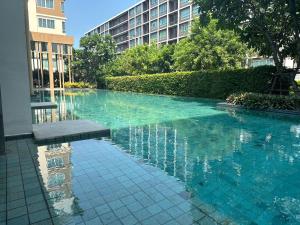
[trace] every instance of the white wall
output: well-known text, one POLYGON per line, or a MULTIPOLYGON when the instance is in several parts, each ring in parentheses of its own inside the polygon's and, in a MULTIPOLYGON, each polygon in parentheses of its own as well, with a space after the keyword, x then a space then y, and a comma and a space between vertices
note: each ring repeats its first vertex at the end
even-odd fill
POLYGON ((2 90, 2 97, 5 135, 15 135, 32 133, 32 124, 30 102, 29 78, 28 71, 27 50, 26 43, 25 20, 25 4, 27 0, 0 0, 0 26, 1 30, 0 39, 0 82, 2 90))

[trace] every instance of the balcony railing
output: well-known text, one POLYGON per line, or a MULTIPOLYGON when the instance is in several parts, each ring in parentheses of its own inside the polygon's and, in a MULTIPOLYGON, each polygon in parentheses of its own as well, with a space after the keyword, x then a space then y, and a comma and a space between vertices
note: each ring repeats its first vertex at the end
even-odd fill
POLYGON ((5 152, 5 143, 4 128, 3 118, 2 105, 1 90, 1 86, 0 88, 0 154, 6 153, 5 152))

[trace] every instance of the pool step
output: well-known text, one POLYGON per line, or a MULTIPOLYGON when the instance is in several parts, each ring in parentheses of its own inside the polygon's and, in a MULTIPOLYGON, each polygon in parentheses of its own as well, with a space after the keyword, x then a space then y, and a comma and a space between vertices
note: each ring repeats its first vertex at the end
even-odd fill
POLYGON ((34 102, 32 103, 31 104, 31 108, 34 109, 55 109, 57 108, 57 104, 56 103, 48 102, 34 102))
POLYGON ((79 139, 99 138, 106 137, 110 137, 110 130, 92 121, 86 120, 68 120, 62 121, 52 123, 36 124, 33 125, 33 130, 34 138, 37 143, 43 143, 57 141, 67 141, 79 139))

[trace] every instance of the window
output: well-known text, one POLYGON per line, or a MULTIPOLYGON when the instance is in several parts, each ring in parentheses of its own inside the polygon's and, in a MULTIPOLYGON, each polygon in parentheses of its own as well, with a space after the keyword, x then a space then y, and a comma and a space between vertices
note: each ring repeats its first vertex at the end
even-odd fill
POLYGON ((31 46, 31 51, 35 51, 36 49, 36 45, 34 41, 32 41, 30 42, 31 46))
POLYGON ((52 43, 52 52, 54 53, 58 53, 58 44, 52 43))
POLYGON ((167 3, 163 3, 165 4, 160 5, 159 10, 159 15, 161 16, 166 14, 167 12, 167 3))
POLYGON ((131 40, 130 43, 130 47, 134 47, 135 45, 135 40, 131 40))
POLYGON ((150 25, 150 30, 153 31, 157 30, 157 20, 155 20, 151 22, 150 25))
POLYGON ((185 23, 180 25, 179 32, 181 36, 187 35, 189 30, 189 23, 185 23))
POLYGON ((136 5, 136 15, 140 14, 142 11, 142 5, 138 5, 137 7, 136 5))
POLYGON ((199 9, 200 9, 198 5, 193 5, 192 12, 193 16, 198 16, 200 14, 199 9))
POLYGON ((157 33, 155 32, 156 33, 151 33, 150 38, 151 42, 154 42, 155 41, 156 43, 157 39, 157 33))
POLYGON ((62 25, 62 32, 65 33, 66 33, 66 24, 63 20, 62 25))
POLYGON ((133 8, 134 9, 130 9, 129 12, 129 17, 134 17, 135 15, 135 9, 133 8))
POLYGON ((152 9, 150 13, 150 18, 153 19, 157 18, 158 10, 157 8, 153 9, 152 9))
POLYGON ((61 12, 64 13, 64 2, 61 2, 61 12))
POLYGON ((138 26, 142 24, 142 16, 138 16, 137 18, 136 16, 136 25, 138 26))
POLYGON ((167 25, 167 17, 164 17, 160 19, 159 22, 159 27, 162 28, 166 27, 167 25))
POLYGON ((189 0, 180 0, 180 5, 181 7, 186 5, 189 4, 189 0))
POLYGON ((135 26, 135 19, 133 18, 134 19, 130 19, 129 23, 129 27, 132 28, 135 26))
POLYGON ((55 21, 50 19, 38 18, 38 23, 39 27, 54 29, 55 29, 55 21))
POLYGON ((68 45, 64 44, 63 47, 63 54, 67 55, 68 53, 68 45))
POLYGON ((61 186, 64 183, 65 179, 65 175, 62 173, 59 173, 55 174, 49 177, 48 182, 48 186, 49 188, 57 186, 61 186))
POLYGON ((163 30, 159 32, 159 40, 162 41, 163 41, 167 39, 167 31, 165 30, 163 30))
POLYGON ((153 7, 157 5, 158 4, 158 0, 150 0, 150 6, 153 7))
POLYGON ((187 8, 186 8, 180 11, 180 21, 188 20, 190 17, 190 7, 189 7, 187 8))
POLYGON ((136 45, 142 45, 143 43, 142 38, 138 38, 136 41, 136 45))
POLYGON ((129 38, 131 39, 135 37, 135 30, 133 29, 129 31, 129 38))
POLYGON ((51 158, 53 159, 48 159, 47 162, 47 167, 50 168, 59 168, 64 167, 64 162, 62 158, 51 158))
POLYGON ((136 28, 136 35, 137 37, 142 35, 142 31, 141 27, 137 27, 139 28, 136 28))
POLYGON ((46 42, 41 42, 41 46, 42 52, 47 52, 48 50, 48 46, 46 42))
POLYGON ((48 8, 53 9, 54 7, 54 0, 37 0, 37 2, 36 2, 38 7, 48 8))

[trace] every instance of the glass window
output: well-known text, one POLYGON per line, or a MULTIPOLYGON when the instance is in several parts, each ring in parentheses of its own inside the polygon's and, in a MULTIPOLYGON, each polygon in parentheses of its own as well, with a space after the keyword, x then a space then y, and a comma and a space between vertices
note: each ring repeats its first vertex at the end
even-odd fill
POLYGON ((64 183, 65 179, 65 175, 62 173, 56 173, 58 174, 51 175, 48 180, 48 186, 49 188, 57 186, 61 186, 64 183))
POLYGON ((189 0, 180 0, 180 5, 181 7, 186 5, 189 4, 189 0))
POLYGON ((135 9, 134 8, 129 10, 129 15, 130 17, 134 17, 135 15, 135 9))
POLYGON ((64 160, 61 158, 51 158, 53 159, 48 159, 47 162, 47 167, 50 168, 59 168, 64 167, 64 160))
POLYGON ((68 45, 64 44, 63 47, 63 54, 67 55, 68 53, 68 45))
POLYGON ((54 29, 55 29, 55 21, 50 19, 38 18, 38 23, 39 27, 54 29))
POLYGON ((53 9, 54 7, 54 0, 37 0, 36 3, 38 7, 49 8, 53 9))
POLYGON ((153 19, 157 18, 158 10, 158 8, 154 8, 156 9, 152 9, 150 13, 150 18, 153 19))
POLYGON ((62 25, 62 32, 65 33, 66 33, 66 25, 65 27, 66 24, 63 20, 62 25))
POLYGON ((157 5, 158 4, 158 0, 150 0, 150 6, 153 7, 157 5))
POLYGON ((138 16, 137 18, 136 16, 136 25, 138 26, 142 24, 142 16, 138 16))
POLYGON ((189 23, 183 23, 185 24, 181 24, 179 30, 179 32, 181 36, 186 35, 188 34, 189 28, 189 23))
POLYGON ((165 30, 163 30, 159 32, 159 40, 162 41, 167 39, 167 31, 165 30))
POLYGON ((192 12, 193 16, 197 16, 200 15, 199 9, 200 9, 198 5, 193 5, 192 10, 192 12))
POLYGON ((130 29, 131 28, 135 27, 135 19, 133 18, 134 19, 130 19, 129 24, 130 29))
POLYGON ((41 46, 42 52, 47 52, 48 51, 48 47, 46 42, 41 42, 41 46))
POLYGON ((155 20, 151 22, 150 25, 150 30, 153 31, 157 30, 157 20, 155 20))
POLYGON ((138 38, 136 41, 137 46, 138 45, 142 45, 143 43, 142 38, 138 38))
POLYGON ((54 53, 58 53, 58 44, 54 43, 52 43, 52 52, 54 53))
POLYGON ((130 47, 135 47, 135 40, 131 40, 130 43, 130 47))
POLYGON ((37 44, 33 41, 29 42, 31 43, 31 51, 35 51, 36 49, 36 45, 34 44, 37 44))
POLYGON ((65 13, 64 12, 64 2, 61 2, 61 12, 65 13))
POLYGON ((182 21, 190 19, 190 7, 189 7, 187 8, 186 8, 180 11, 180 21, 182 21))
POLYGON ((131 39, 135 37, 135 30, 133 29, 129 31, 129 38, 131 39))
POLYGON ((167 3, 163 3, 165 4, 160 5, 159 10, 159 15, 161 16, 166 14, 167 12, 167 3))
POLYGON ((139 28, 136 28, 136 35, 137 37, 142 35, 142 31, 141 27, 137 27, 139 28))
POLYGON ((155 41, 156 43, 157 39, 157 32, 153 33, 151 33, 150 38, 151 42, 155 41))
POLYGON ((138 5, 137 7, 136 5, 136 15, 140 14, 142 11, 142 5, 138 5))
POLYGON ((167 26, 167 17, 162 17, 164 18, 160 18, 159 23, 159 27, 162 28, 167 26))

